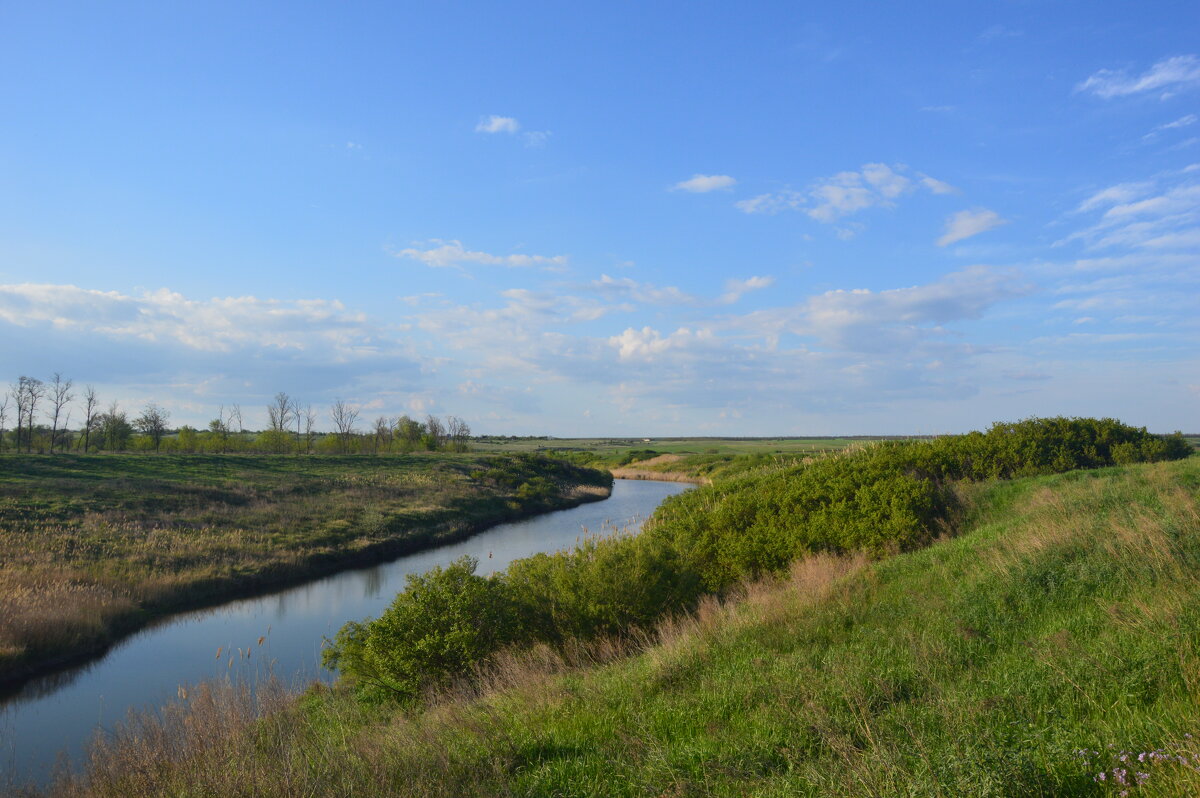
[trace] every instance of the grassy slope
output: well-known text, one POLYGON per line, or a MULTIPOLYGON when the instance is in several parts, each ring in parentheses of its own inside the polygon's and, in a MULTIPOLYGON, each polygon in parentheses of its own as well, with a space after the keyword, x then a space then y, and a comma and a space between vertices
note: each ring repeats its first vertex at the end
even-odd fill
POLYGON ((560 482, 551 494, 518 501, 516 483, 533 475, 519 465, 508 482, 471 477, 499 463, 514 463, 511 457, 458 454, 428 454, 374 458, 209 455, 87 456, 62 454, 49 457, 0 456, 0 680, 17 677, 58 658, 88 652, 144 622, 149 615, 244 594, 358 562, 363 562, 451 540, 493 523, 606 495, 602 475, 563 465, 550 469, 560 482), (580 482, 597 483, 591 496, 580 482))
MULTIPOLYGON (((197 729, 229 726, 239 701, 197 703, 191 725, 180 723, 173 737, 193 754, 182 765, 163 767, 161 750, 142 741, 109 752, 97 769, 95 795, 304 794, 405 795, 915 795, 1115 795, 1114 757, 1160 749, 1189 761, 1200 749, 1187 735, 1200 732, 1200 458, 1175 463, 1107 469, 970 487, 967 535, 878 563, 818 556, 798 564, 789 580, 753 586, 738 603, 705 605, 695 617, 663 626, 645 652, 601 666, 568 668, 544 650, 513 658, 496 675, 497 688, 478 699, 462 696, 411 717, 360 708, 338 693, 316 693, 230 735, 206 737, 197 729)), ((1149 778, 1133 795, 1193 795, 1200 791, 1200 775, 1174 760, 1132 766, 1149 778)))

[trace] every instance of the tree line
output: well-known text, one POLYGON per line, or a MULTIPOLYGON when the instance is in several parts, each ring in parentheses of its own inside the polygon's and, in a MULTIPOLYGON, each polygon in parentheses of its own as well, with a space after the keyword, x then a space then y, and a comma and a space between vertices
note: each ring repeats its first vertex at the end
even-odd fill
POLYGON ((442 418, 429 414, 422 420, 403 415, 396 417, 380 416, 363 429, 360 408, 338 398, 327 410, 332 431, 317 430, 321 415, 317 408, 279 391, 266 407, 268 426, 262 430, 245 430, 241 405, 223 406, 203 430, 187 425, 171 428, 169 411, 150 401, 136 415, 122 408, 115 399, 104 408, 93 385, 78 390, 73 381, 56 372, 49 381, 21 375, 0 397, 0 451, 51 453, 66 451, 92 452, 153 451, 223 453, 374 454, 439 450, 466 451, 472 434, 466 421, 453 415, 442 418))

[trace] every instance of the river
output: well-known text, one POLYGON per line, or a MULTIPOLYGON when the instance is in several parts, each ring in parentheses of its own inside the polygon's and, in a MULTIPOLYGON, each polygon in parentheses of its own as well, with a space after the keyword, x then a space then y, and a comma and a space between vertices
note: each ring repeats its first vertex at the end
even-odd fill
POLYGON ((332 637, 346 621, 377 616, 405 586, 405 575, 424 572, 464 555, 477 557, 481 575, 504 569, 514 559, 571 547, 585 530, 595 534, 615 528, 636 527, 666 498, 691 486, 672 482, 616 480, 610 499, 494 527, 462 542, 413 554, 375 566, 338 573, 279 592, 165 618, 126 639, 92 662, 33 680, 0 704, 0 787, 27 782, 45 784, 60 756, 77 762, 91 735, 125 718, 130 709, 156 708, 177 697, 179 686, 233 674, 252 677, 269 669, 284 680, 331 680, 333 675, 320 667, 322 637, 332 637))

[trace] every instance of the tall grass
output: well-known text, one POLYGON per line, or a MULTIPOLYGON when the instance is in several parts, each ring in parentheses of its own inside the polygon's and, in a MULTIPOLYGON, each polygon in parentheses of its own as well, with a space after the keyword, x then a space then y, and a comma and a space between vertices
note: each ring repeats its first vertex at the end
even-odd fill
POLYGON ((598 472, 534 456, 430 454, 367 459, 350 457, 108 456, 0 457, 0 681, 27 673, 58 658, 89 651, 143 622, 148 615, 198 605, 300 579, 347 564, 364 562, 462 537, 489 524, 606 495, 610 479, 598 472))

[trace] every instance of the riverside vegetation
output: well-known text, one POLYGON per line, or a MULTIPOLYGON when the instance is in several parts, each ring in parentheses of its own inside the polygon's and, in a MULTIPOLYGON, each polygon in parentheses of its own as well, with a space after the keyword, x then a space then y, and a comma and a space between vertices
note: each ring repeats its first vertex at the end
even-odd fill
POLYGON ((457 539, 498 522, 606 496, 612 481, 608 474, 539 456, 431 453, 373 458, 210 455, 112 456, 57 454, 52 457, 0 457, 0 680, 17 678, 59 660, 93 652, 158 614, 256 592, 351 564, 360 564, 457 539))
POLYGON ((334 690, 312 688, 301 697, 209 684, 160 719, 143 716, 97 745, 85 776, 64 778, 55 789, 66 795, 336 794, 477 795, 895 795, 1194 794, 1200 783, 1195 706, 1200 689, 1200 467, 1186 442, 1104 420, 1050 419, 996 425, 987 432, 918 442, 876 444, 798 465, 761 466, 668 500, 640 535, 586 541, 573 554, 539 555, 485 580, 467 560, 416 578, 379 620, 346 626, 328 653, 344 677, 334 690), (1148 765, 1124 769, 1140 752, 1148 765))

